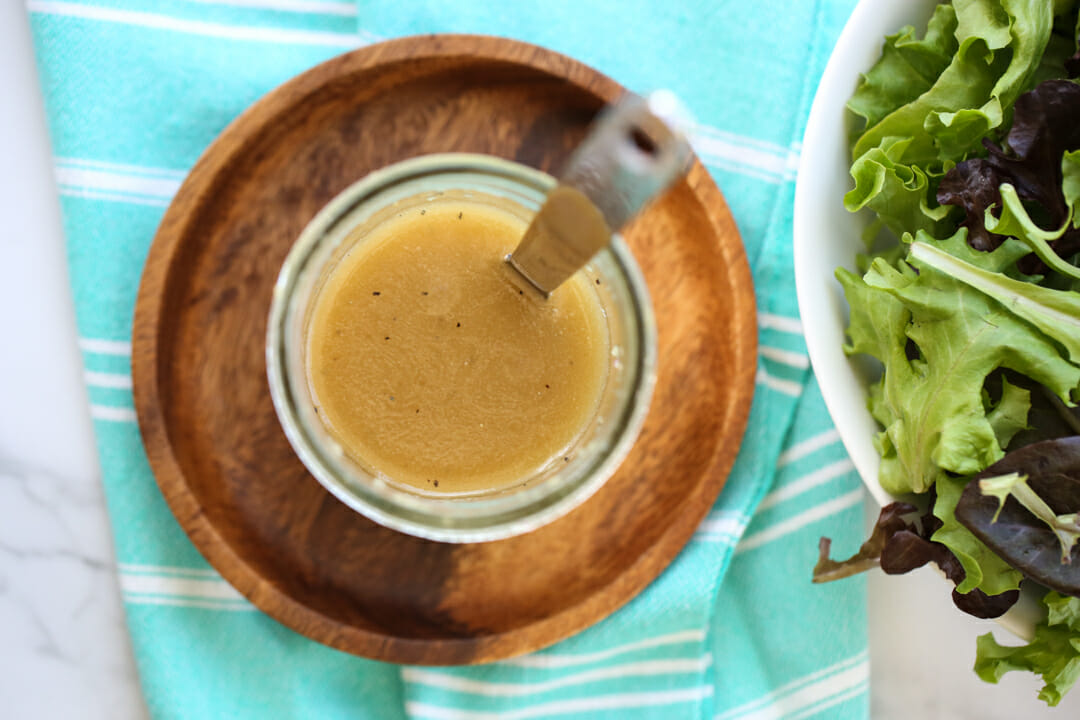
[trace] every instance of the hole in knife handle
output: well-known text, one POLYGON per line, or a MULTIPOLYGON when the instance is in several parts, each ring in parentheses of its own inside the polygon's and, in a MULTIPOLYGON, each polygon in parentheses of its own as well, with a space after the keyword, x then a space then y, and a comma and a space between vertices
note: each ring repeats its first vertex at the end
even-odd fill
POLYGON ((629 137, 632 142, 637 149, 644 154, 650 157, 655 157, 659 150, 657 143, 640 127, 635 125, 630 128, 629 137))

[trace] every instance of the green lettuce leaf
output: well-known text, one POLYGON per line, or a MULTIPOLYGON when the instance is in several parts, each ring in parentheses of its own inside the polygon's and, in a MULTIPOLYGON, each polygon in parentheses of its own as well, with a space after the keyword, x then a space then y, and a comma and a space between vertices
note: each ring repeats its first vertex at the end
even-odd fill
POLYGON ((996 684, 1005 673, 1016 670, 1030 671, 1041 676, 1045 683, 1038 697, 1051 706, 1056 706, 1080 676, 1080 599, 1051 592, 1042 599, 1048 610, 1047 621, 1036 626, 1034 638, 1026 645, 1014 647, 1000 645, 989 633, 978 638, 974 670, 983 681, 996 684))
POLYGON ((1019 432, 1028 428, 1028 416, 1031 406, 1030 391, 1012 384, 1003 377, 1002 382, 1001 396, 996 403, 990 401, 988 394, 984 392, 984 406, 987 410, 987 418, 993 430, 998 443, 1003 448, 1007 448, 1013 437, 1019 432))
POLYGON ((1055 6, 1045 0, 957 0, 951 5, 938 5, 921 40, 909 26, 887 38, 879 61, 863 77, 848 106, 851 112, 863 120, 852 143, 854 189, 844 198, 847 209, 871 208, 894 234, 924 230, 936 236, 948 235, 955 227, 947 209, 936 203, 937 182, 957 161, 984 154, 982 139, 1008 126, 1013 102, 1038 79, 1052 72, 1042 66, 1044 52, 1051 43, 1055 58, 1065 51, 1064 39, 1053 34, 1055 6))
MULTIPOLYGON (((1003 21, 1007 31, 999 25, 1001 36, 1001 49, 1011 47, 1012 53, 1008 69, 998 80, 991 92, 991 98, 1000 102, 1002 106, 1009 107, 1021 93, 1030 88, 1032 79, 1039 65, 1050 38, 1054 24, 1054 7, 1043 0, 956 0, 970 6, 999 5, 1004 12, 1003 21)), ((957 14, 962 18, 966 15, 962 11, 957 14)), ((977 30, 973 30, 972 35, 977 36, 977 30)), ((989 33, 984 33, 982 37, 989 37, 989 33)))
POLYGON ((1037 69, 1053 28, 1053 7, 1043 0, 955 0, 957 23, 955 34, 959 44, 951 62, 931 87, 916 99, 900 107, 866 130, 856 141, 853 150, 853 160, 879 145, 885 137, 911 137, 912 141, 902 158, 905 163, 922 166, 950 159, 959 160, 967 153, 979 149, 979 144, 988 131, 1001 126, 1005 118, 1001 108, 1008 108, 1027 87, 1037 69))
MULTIPOLYGON (((907 341, 905 330, 911 322, 911 313, 900 301, 882 290, 871 287, 861 277, 839 267, 836 276, 844 290, 850 308, 849 325, 847 331, 848 343, 843 347, 847 354, 865 354, 880 360, 886 367, 897 366, 907 361, 904 350, 907 341)), ((868 408, 875 419, 883 428, 890 428, 899 419, 886 392, 885 375, 869 388, 868 408)), ((873 444, 884 462, 892 466, 897 462, 897 452, 888 433, 883 431, 876 434, 873 444)), ((883 486, 895 494, 905 493, 906 484, 898 483, 895 490, 885 483, 890 481, 883 475, 883 486)), ((900 262, 901 272, 910 271, 910 267, 900 262)), ((872 262, 885 262, 881 257, 872 262)))
MULTIPOLYGON (((1029 322, 1066 349, 1068 359, 1080 367, 1080 294, 1037 285, 1007 277, 999 272, 991 272, 939 249, 932 242, 913 242, 908 260, 921 269, 931 268, 992 298, 1011 313, 1029 322)), ((1070 372, 1060 378, 1064 383, 1042 381, 1065 401, 1069 403, 1071 390, 1080 386, 1070 372)), ((1032 373, 1026 373, 1033 378, 1043 380, 1032 373)))
MULTIPOLYGON (((990 99, 990 91, 1009 63, 1003 53, 993 54, 982 38, 973 37, 965 40, 958 50, 951 64, 940 76, 933 87, 914 101, 899 108, 868 129, 856 140, 852 152, 853 161, 881 144, 887 138, 911 138, 900 160, 909 165, 924 167, 948 159, 959 159, 957 155, 944 156, 937 146, 931 131, 948 134, 950 143, 954 150, 958 142, 957 134, 960 130, 950 117, 941 117, 941 113, 955 113, 961 110, 982 108, 990 99)), ((988 118, 968 139, 971 148, 975 149, 984 134, 991 126, 988 118)), ((972 131, 972 118, 964 116, 963 128, 972 131)))
POLYGON ((1023 576, 998 556, 955 518, 955 509, 968 480, 964 478, 941 477, 936 484, 937 496, 933 509, 934 516, 942 521, 942 525, 930 539, 945 545, 957 557, 965 571, 964 581, 956 587, 958 593, 967 593, 975 589, 981 590, 988 595, 996 595, 1018 588, 1023 576))
MULTIPOLYGON (((852 311, 846 352, 871 354, 885 367, 880 385, 871 391, 870 410, 885 429, 875 441, 882 455, 879 479, 883 487, 894 494, 925 492, 948 473, 971 476, 1005 455, 982 395, 987 376, 999 368, 1008 368, 1032 378, 1068 402, 1072 390, 1080 385, 1080 367, 1062 353, 1065 346, 1071 356, 1074 339, 1061 320, 1077 299, 1031 284, 1009 279, 1001 273, 1028 249, 1015 241, 1006 242, 993 252, 977 252, 967 245, 964 228, 945 241, 936 241, 920 232, 908 260, 894 266, 878 257, 862 279, 844 271, 837 272, 852 311), (969 275, 993 279, 972 286, 969 275), (959 267, 963 279, 953 276, 959 267)), ((1075 337, 1076 349, 1080 351, 1080 333, 1075 337)), ((1080 306, 1072 320, 1080 317, 1080 306)))
POLYGON ((1043 599, 1043 603, 1047 608, 1047 624, 1052 625, 1063 625, 1075 631, 1080 633, 1080 598, 1065 595, 1055 592, 1050 592, 1043 599))
POLYGON ((1031 218, 1013 186, 1009 184, 1000 185, 1002 204, 1000 218, 995 218, 993 214, 993 206, 987 208, 984 219, 984 225, 990 233, 1016 238, 1028 246, 1047 267, 1066 276, 1080 280, 1080 269, 1059 256, 1049 244, 1063 236, 1070 224, 1070 219, 1066 218, 1064 225, 1056 230, 1043 230, 1031 218))
POLYGON ((917 98, 932 87, 937 79, 949 64, 958 47, 955 33, 957 26, 956 12, 950 4, 937 5, 928 25, 924 39, 916 37, 914 26, 905 26, 897 34, 886 37, 880 60, 863 76, 856 91, 846 106, 854 113, 864 119, 863 127, 874 126, 889 114, 917 98))
POLYGON ((928 200, 947 168, 930 177, 922 168, 898 162, 911 142, 911 138, 885 138, 880 147, 872 148, 857 159, 850 170, 856 186, 844 196, 845 208, 852 213, 868 207, 875 212, 886 226, 898 237, 904 233, 923 230, 935 236, 947 228, 945 221, 951 208, 946 205, 928 206, 928 200))
POLYGON ((1065 153, 1062 162, 1063 184, 1063 193, 1071 216, 1073 228, 1080 228, 1080 150, 1065 153))

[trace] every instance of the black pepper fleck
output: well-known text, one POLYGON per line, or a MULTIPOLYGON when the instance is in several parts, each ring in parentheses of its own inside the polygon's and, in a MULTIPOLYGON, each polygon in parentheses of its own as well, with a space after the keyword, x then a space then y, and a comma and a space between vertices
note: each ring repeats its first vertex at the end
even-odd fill
POLYGON ((435 487, 438 487, 439 485, 439 481, 437 480, 436 479, 433 483, 435 487))
POLYGON ((391 338, 388 336, 387 335, 384 339, 388 341, 391 338))
POLYGON ((568 462, 569 461, 569 457, 567 456, 565 457, 564 458, 564 462, 568 462))
POLYGON ((382 294, 378 291, 373 291, 372 294, 374 296, 379 296, 382 294))
POLYGON ((458 218, 460 221, 463 217, 463 213, 461 212, 459 212, 458 218))
POLYGON ((601 283, 601 281, 598 277, 595 281, 597 285, 600 285, 601 283))
POLYGON ((545 388, 550 389, 550 385, 549 384, 545 384, 545 388))
POLYGON ((521 290, 519 290, 519 295, 523 295, 523 291, 521 290))
POLYGON ((420 212, 421 216, 422 215, 426 214, 426 210, 424 209, 423 208, 420 212))
POLYGON ((462 323, 458 322, 456 323, 456 327, 460 328, 462 323))
POLYGON ((422 291, 422 295, 425 296, 427 296, 429 294, 428 291, 422 291))

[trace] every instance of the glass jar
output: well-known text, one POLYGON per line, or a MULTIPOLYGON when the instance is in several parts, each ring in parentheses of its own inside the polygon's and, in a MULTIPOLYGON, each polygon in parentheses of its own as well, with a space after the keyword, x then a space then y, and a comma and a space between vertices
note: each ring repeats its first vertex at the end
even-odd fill
POLYGON ((444 496, 395 482, 348 454, 319 417, 308 377, 306 360, 308 325, 318 292, 337 262, 357 243, 363 243, 364 230, 391 214, 455 193, 474 202, 492 202, 529 222, 556 181, 551 176, 523 165, 489 156, 468 154, 440 154, 407 160, 373 173, 346 189, 321 210, 302 232, 283 265, 274 290, 267 335, 266 356, 271 395, 284 432, 304 465, 329 492, 353 509, 384 526, 419 537, 446 542, 492 541, 528 532, 561 517, 592 495, 615 471, 629 451, 645 419, 655 380, 656 328, 645 282, 627 247, 618 235, 582 271, 601 281, 594 284, 609 334, 608 374, 594 415, 564 456, 515 483, 464 496, 444 496))

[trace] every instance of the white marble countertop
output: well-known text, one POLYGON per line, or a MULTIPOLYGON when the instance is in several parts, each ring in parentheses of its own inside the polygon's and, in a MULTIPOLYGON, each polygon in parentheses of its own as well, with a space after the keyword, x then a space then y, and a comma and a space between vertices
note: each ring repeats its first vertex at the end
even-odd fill
MULTIPOLYGON (((26 18, 20 2, 0 0, 0 339, 0 563, 0 698, 4 718, 69 718, 122 720, 147 717, 126 632, 81 372, 51 160, 26 18)), ((1034 698, 1040 683, 1033 678, 1013 673, 995 687, 981 683, 971 671, 975 637, 995 627, 991 622, 973 620, 954 609, 941 579, 931 571, 924 571, 898 579, 874 575, 870 580, 872 691, 872 717, 879 720, 1080 717, 1080 690, 1050 711, 1034 698)))

